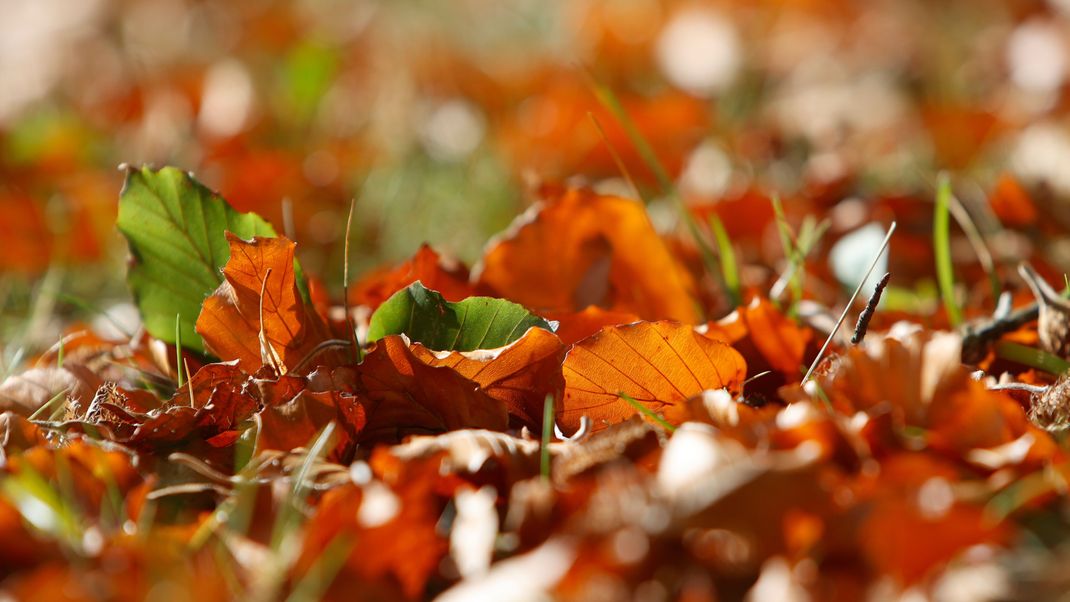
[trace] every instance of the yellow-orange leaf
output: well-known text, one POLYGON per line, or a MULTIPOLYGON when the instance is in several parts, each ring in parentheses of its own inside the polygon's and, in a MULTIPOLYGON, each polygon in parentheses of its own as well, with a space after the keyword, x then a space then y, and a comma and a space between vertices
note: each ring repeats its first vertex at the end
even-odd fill
POLYGON ((708 389, 737 389, 745 378, 746 366, 743 357, 727 344, 707 338, 695 332, 692 327, 671 322, 641 322, 636 324, 608 327, 575 345, 567 354, 563 367, 565 390, 563 409, 557 420, 565 433, 576 431, 583 415, 593 419, 595 430, 625 420, 636 413, 636 409, 617 394, 622 392, 673 423, 686 415, 685 400, 708 389))
MULTIPOLYGON (((231 255, 223 270, 225 281, 216 292, 205 300, 195 330, 202 336, 209 351, 223 360, 237 360, 240 369, 252 373, 261 366, 264 351, 271 352, 270 356, 279 358, 286 369, 293 369, 304 359, 310 356, 314 348, 329 337, 326 327, 317 314, 305 305, 298 292, 294 270, 294 243, 284 237, 270 238, 259 237, 246 241, 228 232, 231 255), (262 325, 265 341, 271 349, 263 349, 260 338, 262 325)), ((320 355, 317 359, 326 361, 330 356, 320 355)))

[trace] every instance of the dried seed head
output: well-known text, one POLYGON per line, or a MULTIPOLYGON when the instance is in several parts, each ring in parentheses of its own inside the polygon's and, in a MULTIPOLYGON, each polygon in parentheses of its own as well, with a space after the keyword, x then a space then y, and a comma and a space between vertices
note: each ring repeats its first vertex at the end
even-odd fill
POLYGON ((1035 296, 1039 308, 1038 331, 1040 345, 1044 350, 1063 358, 1070 358, 1070 303, 1051 287, 1046 281, 1042 279, 1028 263, 1021 263, 1019 267, 1019 272, 1035 296))
POLYGON ((1055 383, 1049 387, 1042 393, 1032 395, 1032 405, 1029 411, 1029 419, 1040 427, 1050 431, 1062 431, 1070 428, 1070 377, 1064 375, 1055 383))

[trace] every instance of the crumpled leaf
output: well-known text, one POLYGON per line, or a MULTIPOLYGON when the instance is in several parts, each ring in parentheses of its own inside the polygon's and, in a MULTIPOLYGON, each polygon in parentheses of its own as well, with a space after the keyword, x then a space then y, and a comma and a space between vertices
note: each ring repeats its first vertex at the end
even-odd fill
POLYGON ((984 384, 971 378, 970 370, 960 363, 961 338, 957 334, 935 331, 922 331, 899 325, 884 336, 870 334, 865 347, 853 347, 817 377, 822 393, 837 411, 847 415, 863 411, 875 416, 890 410, 895 425, 900 428, 907 426, 926 429, 926 445, 966 458, 975 450, 989 450, 1012 443, 1028 434, 1032 442, 1017 463, 1035 464, 1048 458, 1055 451, 1049 436, 1029 422, 1024 409, 1004 392, 988 390, 984 384))
POLYGON ((515 420, 522 426, 527 426, 535 432, 541 432, 543 408, 547 394, 560 399, 564 384, 560 369, 566 348, 554 334, 541 328, 530 328, 523 337, 508 345, 497 349, 466 352, 434 352, 419 344, 412 344, 412 353, 429 365, 447 367, 477 384, 490 396, 501 401, 515 420))
POLYGON ((447 302, 438 292, 425 288, 421 282, 416 282, 394 295, 380 306, 371 317, 367 337, 370 343, 389 335, 404 334, 411 340, 438 351, 467 351, 498 348, 509 344, 523 336, 529 328, 553 329, 550 323, 512 302, 488 297, 471 297, 456 303, 447 302))
MULTIPOLYGON (((280 362, 282 371, 298 368, 301 362, 312 357, 317 346, 331 337, 322 319, 300 296, 294 271, 294 250, 296 245, 284 237, 272 238, 256 237, 247 242, 229 231, 226 236, 231 254, 223 271, 225 282, 206 300, 197 320, 197 331, 203 337, 208 350, 223 360, 237 360, 239 368, 250 373, 276 360, 280 362)), ((328 363, 341 361, 334 352, 315 355, 315 363, 328 363)))
POLYGON ((260 422, 257 450, 271 450, 290 451, 297 448, 308 447, 320 431, 332 421, 338 424, 338 438, 327 457, 333 461, 350 461, 358 435, 366 423, 365 412, 354 395, 337 391, 316 392, 305 389, 285 403, 266 405, 259 414, 260 422))
POLYGON ((179 315, 183 346, 204 353, 205 347, 193 326, 204 299, 223 282, 219 271, 227 261, 231 251, 224 236, 226 230, 243 237, 274 236, 276 232, 267 221, 253 213, 238 213, 223 199, 186 173, 170 166, 155 171, 147 167, 127 169, 125 183, 120 197, 117 225, 129 243, 133 260, 128 271, 128 281, 136 300, 146 329, 155 337, 169 343, 175 343, 175 319, 179 315))
POLYGON ((479 428, 502 431, 508 427, 508 415, 505 403, 491 396, 477 384, 450 368, 426 365, 410 350, 408 342, 401 336, 392 335, 379 340, 373 349, 367 353, 356 374, 358 394, 368 419, 360 440, 369 442, 397 441, 409 434, 432 434, 464 428, 479 428))
POLYGON ((624 420, 638 412, 618 394, 623 392, 670 422, 679 421, 689 415, 686 406, 687 399, 708 389, 738 390, 745 377, 746 365, 742 356, 726 344, 698 334, 692 327, 671 322, 641 322, 636 324, 608 327, 575 345, 568 353, 564 362, 565 395, 558 421, 563 431, 569 433, 579 429, 581 418, 585 415, 592 419, 596 430, 624 420))
POLYGON ((508 233, 488 246, 477 281, 503 296, 538 311, 577 311, 593 305, 617 311, 633 313, 647 320, 671 319, 693 323, 699 319, 694 300, 694 284, 690 276, 672 255, 653 227, 641 203, 623 198, 599 195, 587 190, 546 190, 546 200, 515 221, 508 233))

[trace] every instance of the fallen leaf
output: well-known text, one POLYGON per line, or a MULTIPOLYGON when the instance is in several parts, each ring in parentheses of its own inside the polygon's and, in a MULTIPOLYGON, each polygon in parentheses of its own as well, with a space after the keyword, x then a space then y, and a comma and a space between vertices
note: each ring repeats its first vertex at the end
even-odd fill
POLYGON ((358 395, 368 420, 360 440, 368 442, 397 441, 410 434, 432 434, 464 428, 479 428, 502 431, 508 427, 508 415, 505 404, 481 389, 479 385, 449 368, 426 365, 410 350, 408 342, 402 336, 393 335, 382 338, 366 355, 357 372, 359 387, 358 395))
POLYGON ((412 344, 412 353, 428 365, 447 367, 479 385, 486 394, 502 402, 508 410, 510 416, 521 426, 526 426, 536 432, 542 432, 543 408, 547 394, 560 400, 564 382, 561 375, 561 366, 565 353, 565 347, 553 333, 541 328, 530 328, 522 338, 500 348, 469 352, 434 352, 419 344, 412 344))
POLYGON ((364 276, 349 287, 349 301, 351 305, 364 305, 374 310, 395 293, 418 281, 422 282, 426 288, 439 292, 447 301, 456 302, 476 294, 469 282, 468 270, 461 265, 448 261, 428 245, 424 243, 411 259, 392 269, 380 269, 364 276))
POLYGON ((193 326, 205 297, 217 288, 223 280, 218 271, 227 261, 231 251, 223 232, 228 231, 244 237, 276 235, 270 224, 255 214, 237 212, 222 199, 187 173, 172 167, 155 170, 144 167, 138 169, 128 168, 120 197, 117 226, 129 242, 133 261, 128 272, 128 280, 147 330, 155 337, 169 343, 175 343, 177 315, 180 321, 183 346, 202 353, 205 349, 193 326))
POLYGON ((293 370, 313 358, 312 364, 340 362, 340 357, 335 352, 313 353, 317 346, 331 337, 320 317, 303 300, 298 290, 294 267, 294 244, 284 237, 272 238, 257 237, 248 242, 228 232, 227 237, 230 247, 230 258, 222 271, 226 281, 206 300, 197 321, 197 332, 202 336, 209 351, 224 360, 236 360, 243 371, 253 373, 262 366, 265 352, 271 360, 276 354, 284 370, 293 370), (261 326, 266 341, 260 341, 261 326))
POLYGON ((553 329, 549 323, 517 304, 505 300, 486 297, 471 297, 456 303, 447 302, 438 292, 425 288, 421 282, 416 282, 394 295, 380 306, 371 317, 366 340, 373 342, 386 336, 404 334, 411 340, 437 351, 471 351, 479 349, 493 349, 507 345, 520 338, 531 328, 553 329))
POLYGON ((1023 227, 1035 225, 1038 217, 1038 212, 1030 196, 1014 176, 1008 173, 1004 173, 999 177, 988 198, 990 208, 1004 225, 1010 227, 1023 227))
POLYGON ((686 400, 705 390, 727 388, 731 391, 738 390, 745 377, 746 365, 741 355, 725 343, 704 337, 689 326, 668 322, 640 322, 633 325, 608 327, 572 347, 564 361, 565 396, 558 420, 563 432, 570 433, 579 428, 581 417, 585 415, 592 419, 596 430, 626 419, 638 411, 617 394, 624 393, 672 423, 686 415, 686 400))
POLYGON ((547 318, 558 322, 558 327, 555 332, 564 344, 571 345, 594 334, 606 326, 622 325, 640 321, 637 315, 626 312, 611 311, 593 305, 576 312, 551 312, 546 314, 547 318))
POLYGON ((365 412, 355 396, 341 392, 316 392, 305 390, 284 403, 267 405, 258 415, 260 420, 257 451, 270 450, 290 451, 299 448, 308 448, 321 430, 333 421, 338 425, 337 438, 327 457, 332 461, 347 462, 351 460, 357 438, 366 424, 365 412))
POLYGON ((654 229, 640 202, 579 189, 556 190, 546 189, 546 199, 516 221, 506 235, 490 244, 484 256, 478 282, 503 296, 538 311, 577 311, 593 305, 621 312, 631 312, 647 320, 671 319, 694 323, 700 318, 694 302, 694 285, 690 276, 671 254, 654 229))

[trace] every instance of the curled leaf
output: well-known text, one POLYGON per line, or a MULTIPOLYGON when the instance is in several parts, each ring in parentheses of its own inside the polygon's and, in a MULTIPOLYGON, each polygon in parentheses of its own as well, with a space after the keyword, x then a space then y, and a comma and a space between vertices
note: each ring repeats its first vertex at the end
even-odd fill
POLYGON ((527 426, 535 432, 541 432, 543 406, 547 395, 560 399, 563 383, 560 367, 565 355, 565 347, 553 333, 540 328, 530 328, 522 338, 506 346, 497 349, 468 352, 433 352, 418 343, 412 346, 413 354, 429 365, 447 367, 476 383, 490 396, 501 401, 507 408, 511 417, 523 426, 527 426))
POLYGON ((410 350, 407 342, 401 336, 386 336, 366 356, 357 373, 360 390, 359 396, 365 408, 367 423, 361 438, 368 441, 396 441, 409 434, 432 434, 464 428, 482 428, 490 430, 505 430, 509 421, 505 404, 491 396, 477 384, 450 368, 426 365, 410 350))
MULTIPOLYGON (((236 360, 243 371, 253 373, 263 365, 262 335, 265 344, 286 369, 291 370, 313 354, 319 344, 331 337, 323 321, 300 295, 294 270, 294 250, 296 245, 284 237, 272 238, 257 237, 248 242, 231 233, 227 233, 231 256, 223 270, 225 281, 215 293, 206 299, 197 322, 197 331, 202 336, 209 351, 224 360, 236 360)), ((323 364, 338 360, 331 352, 316 357, 323 364)))

